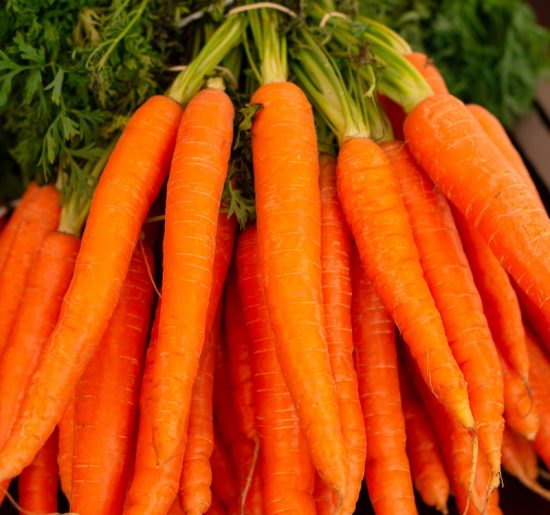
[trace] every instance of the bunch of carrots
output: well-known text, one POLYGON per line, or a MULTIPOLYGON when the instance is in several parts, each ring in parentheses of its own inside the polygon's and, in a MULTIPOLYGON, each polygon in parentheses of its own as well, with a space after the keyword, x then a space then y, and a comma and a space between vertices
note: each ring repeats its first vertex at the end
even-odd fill
POLYGON ((348 19, 328 0, 311 3, 298 20, 294 12, 280 4, 250 3, 231 9, 222 24, 209 30, 193 60, 181 71, 166 94, 152 97, 133 114, 121 136, 90 172, 90 198, 61 194, 54 185, 30 185, 0 234, 0 491, 24 513, 58 513, 58 480, 71 512, 82 515, 231 514, 353 514, 364 479, 376 514, 416 514, 415 490, 425 503, 446 514, 451 493, 461 514, 501 513, 498 502, 502 468, 549 501, 550 493, 539 482, 538 457, 550 468, 550 221, 526 168, 497 119, 481 106, 465 105, 449 93, 435 66, 387 28, 369 19, 348 19), (18 476, 18 500, 8 492, 10 480, 18 476))

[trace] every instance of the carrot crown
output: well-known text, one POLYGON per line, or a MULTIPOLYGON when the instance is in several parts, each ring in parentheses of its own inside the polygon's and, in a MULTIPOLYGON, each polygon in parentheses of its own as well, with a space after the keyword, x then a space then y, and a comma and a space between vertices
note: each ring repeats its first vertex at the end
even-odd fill
POLYGON ((306 92, 328 125, 336 135, 340 143, 355 137, 371 137, 371 126, 366 104, 362 99, 364 84, 359 77, 346 77, 350 80, 345 82, 339 68, 334 61, 321 47, 307 30, 300 29, 293 54, 292 69, 306 92))
POLYGON ((403 55, 411 52, 410 46, 399 36, 384 25, 364 17, 358 17, 353 20, 340 13, 327 13, 333 4, 330 0, 325 0, 322 6, 315 4, 311 9, 312 18, 319 20, 320 27, 329 41, 331 53, 346 56, 348 60, 357 63, 356 70, 365 80, 370 81, 374 70, 376 81, 376 89, 381 93, 403 107, 407 113, 424 99, 433 94, 429 85, 419 72, 403 55))
POLYGON ((222 61, 229 51, 241 42, 243 31, 246 25, 246 20, 242 15, 235 14, 229 16, 226 20, 211 36, 189 65, 181 72, 177 76, 166 94, 168 96, 177 102, 185 106, 203 86, 207 75, 211 73, 218 64, 222 61))
MULTIPOLYGON (((262 8, 258 10, 252 9, 247 11, 252 37, 257 54, 256 60, 245 37, 245 50, 252 70, 260 84, 266 84, 274 82, 283 82, 287 80, 288 76, 287 42, 286 37, 279 31, 279 17, 278 13, 271 9, 262 8), (257 60, 260 63, 258 67, 257 60)), ((290 14, 291 11, 284 11, 290 14)))

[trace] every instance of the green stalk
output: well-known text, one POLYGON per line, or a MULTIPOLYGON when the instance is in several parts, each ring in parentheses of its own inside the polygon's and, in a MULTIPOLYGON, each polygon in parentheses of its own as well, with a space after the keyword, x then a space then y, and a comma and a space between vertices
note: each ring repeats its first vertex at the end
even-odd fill
MULTIPOLYGON (((63 206, 60 217, 60 222, 58 227, 58 231, 74 235, 80 237, 81 232, 88 215, 91 204, 91 196, 84 198, 77 192, 73 192, 63 206)), ((99 177, 105 166, 117 142, 118 138, 107 147, 102 155, 95 163, 89 175, 89 180, 92 192, 94 191, 99 177)))
MULTIPOLYGON (((402 54, 410 53, 410 47, 406 42, 390 29, 379 23, 364 17, 360 17, 354 21, 340 17, 330 17, 325 25, 330 26, 329 33, 332 37, 333 41, 330 46, 334 53, 348 55, 350 59, 358 60, 357 72, 361 74, 368 82, 372 80, 372 70, 367 69, 369 64, 373 66, 377 76, 376 89, 384 95, 403 107, 406 112, 410 112, 416 105, 433 93, 429 85, 418 71, 402 54)), ((316 3, 311 9, 311 16, 319 22, 332 5, 330 0, 325 0, 324 7, 316 3)))
POLYGON ((305 29, 299 29, 297 43, 293 55, 292 68, 303 88, 337 137, 340 143, 355 137, 370 137, 370 131, 369 122, 366 116, 361 97, 357 97, 357 88, 355 91, 345 82, 337 65, 305 29))
POLYGON ((254 60, 249 46, 244 46, 253 70, 258 80, 262 84, 266 84, 274 82, 285 82, 288 77, 287 44, 286 37, 280 34, 278 28, 279 18, 277 13, 264 8, 265 9, 253 10, 247 11, 249 23, 253 39, 257 52, 260 64, 259 68, 254 60))
POLYGON ((205 76, 212 72, 216 66, 220 63, 230 50, 241 42, 242 37, 246 22, 243 16, 237 15, 231 15, 214 33, 210 39, 206 42, 198 54, 188 66, 181 72, 177 76, 166 94, 168 96, 177 102, 185 106, 203 86, 205 82, 205 76))

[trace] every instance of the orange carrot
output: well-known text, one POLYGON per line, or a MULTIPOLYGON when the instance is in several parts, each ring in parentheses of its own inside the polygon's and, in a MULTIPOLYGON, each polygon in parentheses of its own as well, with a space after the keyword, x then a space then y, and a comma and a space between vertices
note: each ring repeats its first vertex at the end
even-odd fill
POLYGON ((492 475, 490 489, 497 488, 500 482, 500 452, 504 423, 503 414, 504 406, 502 373, 497 353, 478 292, 447 201, 440 192, 435 189, 433 183, 416 165, 403 143, 399 142, 381 144, 399 183, 401 195, 408 212, 415 241, 419 251, 421 264, 437 308, 440 313, 450 347, 466 381, 472 410, 479 438, 480 449, 487 455, 492 475))
POLYGON ((214 444, 211 459, 213 497, 217 497, 229 510, 236 510, 239 504, 238 499, 239 495, 236 478, 236 473, 228 455, 227 450, 217 434, 217 431, 214 431, 214 444))
POLYGON ((416 513, 413 488, 406 448, 405 422, 401 404, 397 366, 397 352, 395 342, 395 327, 381 300, 363 269, 359 256, 355 250, 351 258, 352 283, 353 285, 352 308, 353 335, 360 397, 365 423, 367 442, 366 481, 371 501, 377 514, 392 513, 416 513))
POLYGON ((450 95, 441 94, 427 98, 414 108, 405 121, 404 130, 409 147, 415 158, 441 190, 465 217, 468 223, 478 231, 507 271, 527 294, 546 318, 550 319, 550 221, 544 211, 537 203, 522 177, 511 167, 462 102, 450 95))
POLYGON ((74 443, 74 396, 69 402, 58 425, 58 457, 57 457, 61 489, 70 505, 72 481, 72 463, 74 443))
POLYGON ((212 494, 211 490, 212 474, 210 459, 213 450, 214 442, 212 415, 212 399, 215 346, 211 339, 203 348, 198 371, 193 388, 187 439, 178 494, 180 505, 185 513, 194 514, 201 514, 207 512, 212 501, 212 494))
POLYGON ((299 420, 279 363, 274 335, 270 322, 270 313, 262 282, 259 251, 259 234, 254 226, 250 226, 240 236, 237 247, 237 264, 239 287, 243 308, 243 312, 250 341, 257 429, 261 443, 261 477, 263 493, 263 513, 272 514, 288 511, 294 511, 305 514, 316 513, 312 494, 314 471, 304 435, 300 428, 299 420))
MULTIPOLYGON (((198 373, 193 388, 188 431, 188 439, 185 451, 180 479, 179 492, 180 503, 186 512, 205 512, 210 504, 212 496, 210 486, 212 479, 212 471, 210 465, 210 458, 213 451, 214 441, 212 415, 213 379, 215 355, 215 349, 211 340, 201 354, 198 373)), ((216 234, 213 277, 206 320, 207 334, 210 334, 212 325, 218 308, 234 244, 236 225, 235 217, 228 218, 225 214, 219 213, 216 234)))
POLYGON ((169 176, 167 189, 163 276, 164 287, 159 326, 159 350, 152 372, 152 382, 156 397, 152 405, 152 418, 153 444, 159 465, 176 460, 181 468, 182 450, 185 446, 192 389, 206 335, 206 319, 212 281, 217 221, 223 185, 226 177, 232 138, 234 110, 230 99, 223 91, 207 88, 198 93, 187 106, 180 125, 169 176), (182 291, 185 295, 184 309, 182 309, 182 291))
POLYGON ((313 463, 325 481, 342 499, 347 489, 344 440, 342 435, 336 390, 331 374, 324 328, 321 277, 320 239, 321 229, 318 152, 312 109, 303 92, 296 86, 288 82, 272 82, 259 87, 250 102, 262 106, 254 118, 251 131, 256 199, 257 227, 261 273, 279 361, 309 446, 313 463))
POLYGON ((516 171, 522 177, 532 194, 534 199, 542 209, 545 209, 535 184, 520 155, 510 140, 504 128, 496 116, 491 113, 485 108, 479 105, 473 104, 469 104, 467 107, 469 111, 476 119, 481 126, 484 132, 495 145, 507 161, 516 171))
MULTIPOLYGON (((418 52, 412 52, 404 56, 420 73, 429 85, 434 94, 441 93, 448 93, 448 89, 442 76, 434 65, 425 54, 418 52)), ((405 111, 397 104, 383 95, 379 95, 379 99, 382 107, 391 122, 395 140, 404 140, 403 131, 403 126, 406 116, 405 111)))
POLYGON ((483 239, 467 222, 461 213, 454 209, 454 218, 460 233, 461 240, 473 274, 476 286, 482 299, 484 309, 494 342, 497 347, 504 357, 523 379, 526 383, 528 379, 529 363, 525 341, 525 335, 519 302, 508 275, 483 239))
POLYGON ((501 356, 501 364, 504 382, 504 416, 506 421, 506 425, 529 440, 533 440, 538 432, 540 421, 538 411, 529 391, 528 386, 514 369, 509 366, 505 359, 501 356))
POLYGON ((507 427, 504 432, 503 446, 502 450, 503 466, 506 471, 515 477, 525 486, 545 499, 550 500, 550 491, 541 486, 537 481, 538 470, 536 453, 531 443, 527 441, 524 437, 516 433, 507 427))
POLYGON ((0 297, 2 301, 0 305, 0 356, 4 351, 9 341, 13 325, 18 313, 35 252, 40 248, 46 236, 57 228, 60 213, 59 192, 52 186, 44 186, 29 200, 21 217, 19 228, 13 238, 0 273, 0 297))
POLYGON ((233 399, 237 417, 237 424, 240 432, 259 445, 255 422, 254 403, 254 387, 252 381, 252 375, 250 349, 250 344, 247 333, 237 280, 236 270, 233 268, 228 277, 225 292, 224 315, 224 325, 228 359, 227 365, 229 370, 233 399))
POLYGON ((94 194, 75 269, 75 273, 65 299, 57 325, 48 343, 49 348, 26 395, 18 420, 6 444, 0 453, 0 480, 15 476, 28 464, 59 421, 79 379, 99 344, 119 297, 120 291, 140 229, 150 205, 160 189, 174 144, 176 130, 182 110, 173 100, 158 96, 150 99, 132 116, 107 164, 94 194))
POLYGON ((165 513, 173 503, 177 496, 177 481, 161 481, 165 478, 171 478, 181 472, 181 464, 173 460, 162 466, 157 463, 155 450, 153 446, 151 412, 155 394, 152 381, 152 367, 158 356, 158 334, 160 307, 161 302, 158 303, 147 350, 139 400, 139 417, 134 469, 131 485, 127 495, 123 513, 150 513, 165 513), (136 490, 143 493, 136 498, 136 490), (157 508, 161 504, 161 511, 157 508))
POLYGON ((472 446, 472 438, 469 432, 455 422, 437 401, 421 377, 417 366, 409 356, 407 356, 406 369, 427 411, 430 415, 433 426, 445 464, 448 478, 460 513, 474 513, 481 508, 482 503, 473 489, 474 485, 473 481, 477 467, 477 440, 472 446))
POLYGON ((434 94, 448 93, 448 89, 442 76, 436 67, 426 55, 421 52, 413 52, 404 56, 421 74, 431 88, 434 94))
POLYGON ((35 371, 52 330, 57 322, 63 298, 71 280, 80 243, 79 239, 71 235, 52 231, 45 239, 35 255, 19 310, 17 314, 8 344, 0 360, 0 396, 3 400, 0 404, 0 447, 4 444, 10 433, 17 416, 22 400, 35 371))
POLYGON ((129 464, 133 450, 133 435, 141 374, 149 329, 154 292, 149 276, 145 259, 149 260, 149 269, 154 270, 152 254, 149 250, 145 256, 139 244, 133 254, 117 305, 98 349, 85 371, 76 388, 74 399, 74 434, 70 510, 83 515, 92 514, 97 515, 121 512, 129 470, 129 464))
POLYGON ((431 424, 429 415, 417 394, 412 383, 401 362, 399 362, 399 373, 401 398, 406 430, 406 449, 409 460, 413 484, 425 503, 443 513, 447 513, 447 505, 450 492, 450 484, 434 431, 431 424))
POLYGON ((35 197, 39 190, 39 188, 35 182, 31 182, 25 191, 17 207, 6 222, 6 215, 2 216, 3 223, 5 224, 0 235, 0 272, 2 269, 6 259, 10 252, 10 249, 15 238, 19 231, 21 220, 27 217, 29 207, 33 205, 35 197))
POLYGON ((526 339, 530 362, 530 389, 533 401, 539 414, 540 426, 535 438, 534 443, 535 448, 539 456, 547 466, 550 466, 550 383, 547 381, 550 376, 550 360, 541 348, 535 337, 530 330, 526 329, 526 339))
MULTIPOLYGON (((125 513, 160 513, 168 508, 180 487, 185 449, 185 438, 180 449, 181 456, 177 459, 162 463, 158 462, 152 434, 152 417, 157 395, 154 389, 153 380, 154 367, 157 357, 157 339, 154 339, 154 349, 149 357, 148 351, 144 376, 144 383, 140 397, 140 416, 138 434, 138 444, 135 462, 135 467, 125 507, 125 513)), ((220 212, 216 229, 213 274, 206 316, 206 334, 215 341, 219 341, 220 337, 219 319, 216 321, 217 312, 233 246, 236 223, 234 219, 229 219, 220 212)))
POLYGON ((48 514, 57 511, 58 472, 57 457, 57 450, 58 436, 56 430, 47 440, 44 446, 35 457, 30 465, 23 470, 18 480, 19 504, 26 512, 21 511, 22 514, 30 512, 38 514, 48 514))
MULTIPOLYGON (((344 498, 343 513, 354 513, 364 474, 366 454, 366 442, 365 427, 358 392, 357 376, 353 360, 353 340, 351 322, 351 289, 350 260, 351 238, 337 194, 336 175, 336 159, 324 153, 320 158, 321 228, 321 256, 323 299, 328 349, 332 373, 337 389, 343 436, 346 442, 348 471, 348 489, 344 498)), ((330 512, 334 512, 335 504, 330 502, 326 507, 330 512)))

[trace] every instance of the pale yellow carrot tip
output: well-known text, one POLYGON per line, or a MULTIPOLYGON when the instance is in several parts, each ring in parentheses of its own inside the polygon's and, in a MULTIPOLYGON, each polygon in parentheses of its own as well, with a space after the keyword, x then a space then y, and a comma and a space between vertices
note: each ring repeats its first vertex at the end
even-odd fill
POLYGON ((70 512, 63 514, 58 512, 54 512, 46 514, 41 514, 27 510, 20 506, 16 500, 13 497, 7 490, 0 486, 0 490, 17 511, 26 515, 80 515, 77 513, 70 512))
POLYGON ((245 509, 246 501, 249 491, 251 487, 254 474, 259 454, 260 447, 259 438, 254 438, 255 444, 250 468, 241 496, 240 511, 240 515, 246 515, 245 509))

